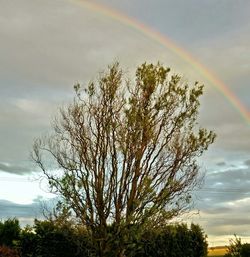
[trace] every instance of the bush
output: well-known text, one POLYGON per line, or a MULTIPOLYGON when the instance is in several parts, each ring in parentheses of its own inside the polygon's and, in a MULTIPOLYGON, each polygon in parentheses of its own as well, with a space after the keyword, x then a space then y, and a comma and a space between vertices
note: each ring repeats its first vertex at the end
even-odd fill
POLYGON ((84 231, 75 228, 71 226, 66 222, 60 225, 56 223, 56 221, 49 220, 43 221, 35 220, 35 224, 32 228, 26 227, 22 232, 20 238, 20 251, 22 257, 72 257, 89 256, 92 248, 91 242, 84 231))
POLYGON ((249 257, 250 255, 250 244, 248 243, 246 243, 242 245, 240 252, 241 253, 241 257, 249 257))
POLYGON ((21 229, 19 223, 19 221, 15 218, 13 219, 7 219, 6 221, 2 222, 0 220, 0 245, 4 245, 9 247, 13 247, 15 245, 15 241, 18 241, 21 229))
POLYGON ((241 243, 241 239, 239 238, 235 235, 235 237, 234 239, 230 239, 230 243, 228 247, 227 252, 224 256, 225 257, 249 257, 250 255, 250 244, 247 243, 243 244, 241 243))
POLYGON ((203 257, 207 256, 207 247, 206 236, 201 228, 197 225, 192 224, 190 228, 185 224, 181 224, 177 225, 171 225, 164 228, 165 229, 147 231, 143 234, 141 238, 134 246, 133 251, 127 252, 127 256, 136 257, 178 257, 182 256, 189 257, 203 257))
POLYGON ((36 246, 37 248, 36 239, 36 235, 32 227, 28 226, 27 226, 21 231, 20 235, 19 248, 20 253, 22 257, 36 257, 36 246))
POLYGON ((0 257, 19 257, 18 252, 14 249, 12 249, 6 246, 0 246, 0 257))
POLYGON ((55 257, 70 257, 77 256, 77 251, 76 238, 72 229, 66 226, 62 227, 57 226, 53 221, 37 221, 36 219, 34 228, 35 234, 35 238, 30 240, 36 245, 35 252, 36 256, 43 257, 48 257, 46 256, 55 257))

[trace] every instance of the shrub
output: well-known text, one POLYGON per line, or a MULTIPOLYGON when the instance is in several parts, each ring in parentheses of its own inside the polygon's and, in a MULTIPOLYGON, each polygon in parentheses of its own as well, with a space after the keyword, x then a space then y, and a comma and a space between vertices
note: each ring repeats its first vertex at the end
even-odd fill
POLYGON ((49 220, 43 221, 35 220, 35 225, 31 228, 27 227, 23 230, 20 237, 20 251, 22 257, 77 257, 84 256, 88 257, 92 251, 93 248, 91 242, 88 237, 86 232, 78 227, 78 228, 71 226, 66 222, 63 224, 59 224, 55 221, 49 220))
POLYGON ((6 221, 2 222, 0 220, 0 245, 4 245, 7 246, 12 247, 15 245, 15 241, 19 240, 20 230, 21 230, 20 228, 19 221, 15 218, 13 219, 7 219, 6 221))
POLYGON ((248 243, 246 243, 242 245, 240 252, 241 253, 241 257, 249 257, 250 255, 250 244, 248 243))
POLYGON ((207 245, 206 236, 200 226, 192 224, 190 228, 185 224, 180 224, 178 225, 171 225, 164 228, 165 229, 157 230, 145 231, 142 236, 140 240, 135 244, 133 250, 129 252, 128 251, 126 256, 137 257, 178 257, 182 256, 189 257, 203 257, 207 256, 207 245))
POLYGON ((4 246, 0 246, 0 257, 19 257, 18 252, 14 249, 9 248, 11 247, 4 246))
POLYGON ((240 237, 239 239, 235 234, 235 238, 234 239, 230 239, 230 243, 228 247, 227 252, 224 256, 225 257, 249 257, 250 255, 250 244, 248 243, 242 244, 240 237))

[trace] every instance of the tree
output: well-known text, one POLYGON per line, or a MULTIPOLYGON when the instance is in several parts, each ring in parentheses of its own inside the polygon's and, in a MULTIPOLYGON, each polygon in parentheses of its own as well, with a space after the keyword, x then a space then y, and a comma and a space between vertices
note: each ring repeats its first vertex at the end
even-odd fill
POLYGON ((192 223, 190 228, 191 232, 192 243, 191 243, 193 251, 193 257, 206 257, 208 252, 208 248, 207 237, 201 227, 192 223))
POLYGON ((15 244, 15 240, 16 242, 19 238, 21 229, 19 223, 18 219, 14 218, 12 219, 8 219, 3 222, 0 221, 0 245, 8 246, 9 247, 13 247, 15 244))
POLYGON ((197 159, 215 139, 215 133, 197 126, 197 119, 199 104, 199 98, 203 92, 203 86, 196 82, 191 88, 181 81, 180 75, 170 75, 170 69, 159 64, 155 65, 145 63, 137 68, 135 82, 125 79, 122 71, 117 63, 107 69, 106 73, 101 74, 97 82, 92 82, 85 88, 75 84, 76 97, 72 103, 61 109, 53 125, 53 133, 47 137, 36 139, 33 147, 32 158, 39 166, 48 179, 51 191, 57 193, 63 197, 65 206, 71 209, 86 227, 99 247, 99 256, 106 256, 110 247, 109 225, 113 224, 113 240, 119 239, 119 249, 116 256, 123 256, 125 246, 129 231, 137 228, 161 226, 187 209, 190 204, 190 193, 199 182, 199 167, 197 159))

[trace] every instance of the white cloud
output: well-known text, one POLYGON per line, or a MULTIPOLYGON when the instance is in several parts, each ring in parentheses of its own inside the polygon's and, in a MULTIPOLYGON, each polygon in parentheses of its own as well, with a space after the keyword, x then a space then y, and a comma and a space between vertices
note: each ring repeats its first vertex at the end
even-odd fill
POLYGON ((0 172, 0 199, 10 201, 17 204, 32 204, 35 197, 41 196, 46 199, 47 198, 54 198, 56 195, 49 193, 49 192, 46 186, 46 182, 37 178, 39 178, 39 173, 31 175, 21 176, 13 174, 4 173, 0 172))

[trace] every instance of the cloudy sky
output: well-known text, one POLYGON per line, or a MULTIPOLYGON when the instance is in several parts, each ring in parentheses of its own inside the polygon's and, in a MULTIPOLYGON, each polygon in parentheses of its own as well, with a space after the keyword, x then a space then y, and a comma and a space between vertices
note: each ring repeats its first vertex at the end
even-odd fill
POLYGON ((103 10, 108 9, 125 16, 130 17, 174 42, 214 74, 240 102, 246 110, 250 110, 250 18, 249 14, 250 2, 243 0, 132 0, 106 0, 92 1, 98 5, 86 5, 85 1, 55 0, 0 0, 0 218, 18 216, 23 224, 28 223, 35 217, 39 217, 40 202, 55 196, 48 194, 43 181, 39 180, 39 172, 30 160, 29 155, 32 145, 33 139, 49 131, 51 119, 59 107, 72 99, 74 83, 79 82, 83 84, 95 78, 96 74, 115 61, 119 61, 128 75, 133 74, 137 65, 143 62, 160 62, 180 74, 191 83, 197 80, 205 84, 205 93, 203 97, 200 115, 200 124, 214 130, 218 136, 217 141, 201 159, 201 167, 206 173, 204 187, 194 193, 195 207, 200 214, 189 218, 202 226, 207 234, 210 245, 226 244, 234 233, 250 241, 250 116, 243 118, 239 110, 233 106, 229 99, 219 92, 218 86, 213 83, 193 65, 166 45, 160 43, 157 39, 142 32, 120 19, 116 19, 103 10))

